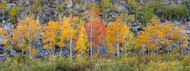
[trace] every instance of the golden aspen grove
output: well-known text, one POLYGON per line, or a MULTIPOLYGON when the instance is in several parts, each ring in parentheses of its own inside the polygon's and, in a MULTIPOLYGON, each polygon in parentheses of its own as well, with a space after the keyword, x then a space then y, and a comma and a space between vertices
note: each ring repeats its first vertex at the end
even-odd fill
POLYGON ((174 0, 136 0, 62 0, 64 1, 58 0, 15 0, 11 1, 7 0, 0 0, 0 5, 0 71, 190 71, 190 5, 190 1, 186 0, 182 0, 178 1, 174 0))

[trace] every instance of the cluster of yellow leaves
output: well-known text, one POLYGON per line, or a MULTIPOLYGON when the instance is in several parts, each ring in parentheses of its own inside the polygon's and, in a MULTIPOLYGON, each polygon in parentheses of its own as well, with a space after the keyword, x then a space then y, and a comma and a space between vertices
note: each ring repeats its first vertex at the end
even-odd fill
POLYGON ((8 9, 8 5, 7 2, 3 1, 0 3, 0 9, 4 11, 6 11, 8 9))
POLYGON ((85 49, 86 51, 87 49, 86 45, 88 40, 87 37, 87 35, 84 25, 83 25, 80 31, 78 41, 77 39, 76 49, 79 50, 80 53, 83 54, 85 53, 85 49))
POLYGON ((75 32, 76 34, 76 29, 74 29, 75 23, 78 19, 78 17, 73 17, 71 13, 69 16, 70 17, 64 17, 59 19, 59 23, 60 33, 60 37, 59 35, 60 42, 58 42, 58 45, 61 47, 66 46, 67 43, 65 43, 71 40, 72 37, 73 39, 75 32))
POLYGON ((11 44, 16 44, 18 48, 19 46, 22 50, 23 51, 27 48, 29 51, 29 55, 31 54, 32 46, 32 40, 39 37, 39 35, 41 32, 41 24, 40 26, 37 22, 37 20, 35 20, 33 15, 31 14, 29 14, 28 17, 24 18, 26 19, 24 20, 19 21, 18 26, 17 25, 15 30, 14 28, 13 31, 14 36, 12 37, 12 41, 13 43, 11 44))
POLYGON ((125 19, 128 20, 135 20, 135 15, 133 14, 134 15, 130 15, 125 19))
POLYGON ((173 23, 168 22, 163 25, 164 24, 160 24, 160 20, 156 17, 154 17, 150 20, 150 24, 149 22, 146 27, 142 28, 145 30, 138 33, 137 40, 136 39, 135 44, 137 48, 141 48, 141 51, 139 52, 145 52, 148 48, 148 52, 149 50, 156 51, 156 49, 158 53, 158 49, 159 49, 164 46, 165 47, 169 47, 164 49, 170 49, 168 48, 172 46, 168 46, 173 43, 178 43, 185 47, 186 46, 188 41, 187 40, 188 35, 183 32, 180 32, 180 29, 182 28, 178 28, 173 25, 173 23))
MULTIPOLYGON (((1 43, 5 45, 6 46, 9 46, 10 45, 10 41, 7 40, 11 38, 11 36, 8 32, 7 28, 5 27, 4 29, 0 29, 0 35, 2 35, 3 40, 1 41, 0 42, 1 43)), ((8 48, 10 47, 6 47, 8 48)))
POLYGON ((135 39, 135 37, 131 31, 130 30, 130 26, 129 26, 125 24, 123 27, 124 27, 124 32, 123 39, 125 39, 124 43, 123 41, 123 45, 124 51, 125 51, 129 49, 132 49, 135 39))
POLYGON ((1 28, 0 31, 0 36, 2 34, 3 30, 1 28))
POLYGON ((133 8, 137 8, 138 7, 138 3, 136 2, 133 1, 135 0, 128 0, 128 4, 130 4, 133 8))
MULTIPOLYGON (((24 22, 24 20, 19 21, 19 25, 16 27, 16 29, 13 29, 13 34, 15 35, 12 37, 12 44, 17 44, 17 46, 16 47, 18 47, 22 49, 22 51, 25 49, 24 47, 28 47, 25 45, 27 43, 25 39, 26 36, 25 36, 25 33, 28 27, 27 26, 26 22, 24 22), (18 44, 17 43, 18 43, 18 44)), ((15 47, 14 47, 15 48, 15 47)))
POLYGON ((106 38, 107 45, 110 50, 110 52, 114 52, 115 47, 118 46, 119 46, 120 43, 124 43, 125 50, 128 49, 126 48, 130 46, 129 45, 133 44, 134 39, 133 35, 134 34, 130 32, 130 26, 126 25, 126 23, 121 19, 115 19, 117 20, 113 23, 109 23, 109 24, 107 28, 108 28, 107 31, 107 37, 106 35, 107 40, 106 38))
POLYGON ((43 39, 42 40, 44 44, 45 42, 44 49, 45 49, 49 50, 53 48, 54 47, 56 43, 57 35, 59 28, 58 22, 53 21, 49 21, 47 27, 45 24, 43 29, 44 31, 43 39))
MULTIPOLYGON (((44 33, 43 38, 42 40, 44 44, 45 42, 44 49, 51 50, 51 53, 55 45, 58 45, 61 49, 62 51, 62 47, 67 46, 67 45, 70 40, 70 44, 72 47, 72 42, 75 32, 76 34, 76 29, 74 29, 74 26, 77 24, 75 24, 78 19, 78 17, 73 17, 71 13, 69 16, 70 17, 67 17, 59 18, 59 22, 54 21, 50 21, 49 20, 48 25, 44 25, 44 29, 43 27, 44 33)), ((60 50, 60 54, 61 56, 61 52, 60 50)))
POLYGON ((41 9, 41 7, 40 2, 43 0, 35 0, 33 4, 32 5, 32 9, 35 11, 40 11, 41 9))
POLYGON ((17 6, 15 6, 11 9, 10 13, 11 19, 14 19, 14 17, 17 13, 18 15, 19 10, 18 12, 17 6))

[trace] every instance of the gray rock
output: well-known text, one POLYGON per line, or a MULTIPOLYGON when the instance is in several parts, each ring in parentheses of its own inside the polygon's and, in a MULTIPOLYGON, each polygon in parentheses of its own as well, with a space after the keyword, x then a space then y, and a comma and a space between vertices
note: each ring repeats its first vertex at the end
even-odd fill
POLYGON ((100 47, 99 51, 104 54, 106 54, 107 47, 104 45, 105 46, 100 46, 100 47))
POLYGON ((41 43, 39 39, 33 39, 32 42, 32 46, 38 47, 41 46, 42 43, 41 43))
POLYGON ((69 50, 63 50, 62 52, 62 56, 65 57, 69 56, 69 50))
POLYGON ((71 0, 66 0, 65 3, 66 7, 70 8, 73 7, 73 1, 71 0))
POLYGON ((186 22, 188 28, 190 28, 190 22, 186 22))
POLYGON ((186 33, 189 34, 190 34, 190 30, 186 30, 186 33))
POLYGON ((126 6, 119 4, 118 8, 120 12, 127 13, 128 12, 127 8, 124 7, 126 6))
POLYGON ((46 50, 41 50, 40 53, 41 54, 37 57, 41 58, 48 57, 49 56, 49 52, 46 50))
POLYGON ((9 3, 7 4, 8 6, 8 11, 9 11, 16 5, 13 3, 9 3))
MULTIPOLYGON (((65 58, 69 56, 69 50, 63 50, 61 56, 65 57, 65 58)), ((60 51, 55 51, 55 53, 54 51, 55 55, 60 55, 60 51)))
POLYGON ((49 52, 48 54, 48 51, 44 52, 43 51, 44 56, 48 56, 49 52))
POLYGON ((81 9, 81 8, 80 4, 76 4, 75 7, 75 9, 81 9))
POLYGON ((0 57, 5 57, 5 54, 0 54, 0 57))
POLYGON ((14 56, 15 54, 16 56, 16 51, 14 50, 13 49, 10 53, 10 55, 14 56))
POLYGON ((179 25, 183 22, 181 21, 174 21, 173 24, 175 25, 179 25))

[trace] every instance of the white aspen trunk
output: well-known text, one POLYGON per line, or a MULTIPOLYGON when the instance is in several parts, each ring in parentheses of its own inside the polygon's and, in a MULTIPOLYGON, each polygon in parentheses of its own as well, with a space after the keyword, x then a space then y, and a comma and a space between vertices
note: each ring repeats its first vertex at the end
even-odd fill
MULTIPOLYGON (((23 43, 21 42, 20 41, 21 45, 22 54, 23 56, 23 43)), ((23 40, 23 38, 20 39, 23 40)))
MULTIPOLYGON (((28 30, 28 39, 29 43, 28 41, 29 45, 29 59, 31 56, 31 47, 30 42, 31 44, 30 38, 30 34, 29 33, 30 29, 29 27, 28 30)), ((30 25, 28 26, 30 27, 30 25)))
POLYGON ((92 17, 91 19, 91 37, 90 46, 91 54, 91 58, 93 56, 92 45, 92 17))
POLYGON ((51 51, 53 49, 51 49, 53 47, 50 45, 50 51, 48 48, 48 50, 50 54, 50 59, 51 57, 51 51))
POLYGON ((164 14, 162 12, 162 22, 164 18, 164 14))
POLYGON ((61 57, 62 52, 62 48, 61 46, 60 55, 61 57))
POLYGON ((50 54, 52 57, 52 50, 53 46, 51 42, 51 49, 50 54))
MULTIPOLYGON (((170 50, 169 43, 168 43, 167 43, 168 51, 168 55, 169 53, 169 48, 170 50)), ((168 38, 167 37, 167 42, 168 42, 168 38)))
POLYGON ((127 45, 125 48, 126 49, 126 53, 128 53, 127 49, 127 45))
MULTIPOLYGON (((182 54, 183 47, 181 43, 181 49, 182 47, 181 52, 181 56, 182 54)), ((182 43, 182 38, 181 41, 182 43)))
POLYGON ((29 43, 29 57, 31 57, 31 49, 30 40, 29 43))
POLYGON ((72 63, 72 35, 71 33, 70 45, 70 59, 72 63))
POLYGON ((119 41, 117 41, 117 56, 119 56, 119 41))
POLYGON ((117 56, 119 56, 119 37, 118 39, 119 33, 117 33, 117 56))
POLYGON ((158 56, 158 52, 159 50, 157 46, 157 48, 157 54, 158 56))
MULTIPOLYGON (((145 57, 144 51, 142 52, 144 57, 145 57)), ((145 48, 145 46, 142 47, 145 48)))

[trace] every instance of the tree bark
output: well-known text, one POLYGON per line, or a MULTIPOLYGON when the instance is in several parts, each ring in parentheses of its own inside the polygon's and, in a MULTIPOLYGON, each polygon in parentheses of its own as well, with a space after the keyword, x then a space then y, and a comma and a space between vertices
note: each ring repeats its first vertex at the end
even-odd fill
POLYGON ((91 19, 91 37, 90 46, 91 54, 91 58, 93 56, 92 45, 92 17, 91 19))
POLYGON ((117 56, 119 56, 119 41, 117 41, 117 56))
POLYGON ((118 39, 119 33, 117 33, 117 56, 119 56, 119 37, 118 39))
POLYGON ((72 35, 71 33, 70 45, 70 60, 72 63, 72 38, 73 40, 72 35))
POLYGON ((61 46, 60 55, 61 57, 62 55, 62 48, 61 46))

